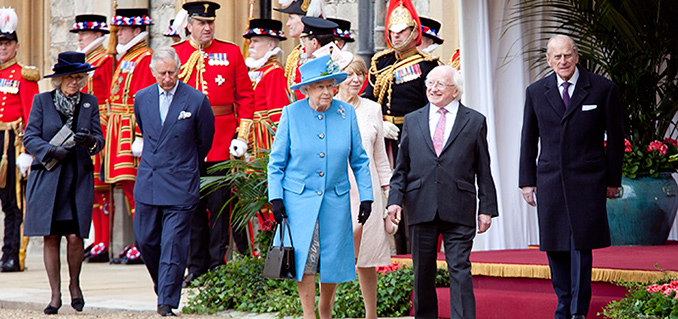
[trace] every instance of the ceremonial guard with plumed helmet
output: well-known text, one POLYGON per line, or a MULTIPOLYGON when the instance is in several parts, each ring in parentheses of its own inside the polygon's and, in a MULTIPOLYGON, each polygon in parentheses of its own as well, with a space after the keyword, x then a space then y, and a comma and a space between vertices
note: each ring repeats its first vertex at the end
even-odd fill
MULTIPOLYGON (((364 97, 371 99, 382 105, 382 110, 384 117, 383 125, 386 142, 387 152, 391 161, 395 164, 400 138, 399 133, 404 121, 405 115, 426 105, 428 101, 426 95, 425 78, 432 69, 440 64, 437 58, 417 50, 416 46, 421 43, 421 24, 411 0, 391 0, 389 4, 385 25, 386 38, 389 48, 376 54, 372 59, 369 71, 369 84, 365 90, 364 97)), ((396 249, 398 253, 406 253, 409 249, 406 239, 405 227, 400 227, 396 235, 396 249)))

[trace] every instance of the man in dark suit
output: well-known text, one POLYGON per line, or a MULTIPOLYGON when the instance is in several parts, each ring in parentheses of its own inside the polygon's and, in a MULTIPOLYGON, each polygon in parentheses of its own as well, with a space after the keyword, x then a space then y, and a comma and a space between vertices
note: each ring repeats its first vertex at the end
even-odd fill
POLYGON ((207 97, 200 92, 178 80, 180 61, 174 49, 166 47, 154 51, 150 66, 158 85, 152 85, 138 92, 135 99, 134 108, 137 124, 144 138, 143 150, 138 169, 134 195, 137 206, 134 220, 135 244, 140 248, 143 260, 153 280, 158 300, 158 312, 163 316, 175 316, 171 309, 179 306, 183 272, 186 266, 192 214, 199 200, 199 165, 211 148, 214 131, 214 116, 207 97))
POLYGON ((600 76, 588 72, 578 64, 578 51, 574 42, 569 36, 557 35, 548 40, 546 59, 555 72, 527 87, 521 146, 519 184, 524 199, 530 206, 537 206, 540 232, 540 250, 547 252, 553 285, 558 301, 555 319, 585 318, 588 312, 591 294, 592 249, 610 246, 610 237, 606 211, 606 198, 614 198, 621 183, 621 171, 624 147, 623 117, 620 96, 614 83, 600 76), (541 147, 538 161, 539 143, 541 147))
POLYGON ((478 233, 484 233, 490 226, 492 217, 498 216, 496 192, 490 168, 490 160, 486 138, 487 132, 485 117, 479 113, 462 105, 459 101, 462 91, 460 74, 450 66, 437 66, 429 73, 425 82, 429 104, 405 116, 398 156, 390 186, 388 205, 389 218, 396 223, 400 220, 403 202, 407 205, 414 270, 414 318, 438 318, 435 286, 437 247, 438 236, 442 234, 450 277, 450 294, 451 318, 475 319, 475 302, 469 257, 476 231, 476 197, 481 201, 477 217, 478 233))

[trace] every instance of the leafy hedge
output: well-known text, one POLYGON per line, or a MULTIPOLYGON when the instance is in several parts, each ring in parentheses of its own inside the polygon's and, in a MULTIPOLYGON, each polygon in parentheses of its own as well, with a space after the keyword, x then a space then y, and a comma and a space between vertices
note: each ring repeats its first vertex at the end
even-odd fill
POLYGON ((607 318, 622 319, 678 319, 678 299, 676 295, 676 288, 678 288, 678 281, 669 278, 650 283, 637 283, 621 282, 620 284, 629 290, 625 298, 618 301, 613 301, 603 309, 603 313, 607 318), (660 285, 669 289, 659 290, 660 285))
MULTIPOLYGON (((200 277, 193 282, 197 289, 190 291, 188 303, 182 310, 183 313, 189 313, 210 314, 229 309, 250 312, 276 312, 280 316, 302 316, 301 306, 298 296, 296 281, 290 280, 276 280, 263 278, 261 274, 264 262, 262 258, 244 257, 238 257, 225 265, 200 277)), ((378 281, 377 312, 379 317, 396 317, 407 316, 411 307, 411 295, 413 287, 413 270, 409 267, 394 266, 386 271, 378 274, 378 281)), ((358 279, 350 282, 339 284, 335 298, 334 317, 339 318, 360 318, 365 316, 361 292, 358 279)), ((439 269, 436 282, 437 286, 449 285, 449 276, 446 269, 439 269)))

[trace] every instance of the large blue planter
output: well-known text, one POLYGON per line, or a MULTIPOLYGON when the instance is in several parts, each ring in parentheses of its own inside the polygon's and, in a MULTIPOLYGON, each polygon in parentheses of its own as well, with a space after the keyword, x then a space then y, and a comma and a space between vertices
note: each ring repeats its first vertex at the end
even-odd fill
POLYGON ((639 177, 635 179, 622 177, 622 185, 621 198, 607 199, 607 211, 611 235, 612 245, 621 246, 664 245, 667 239, 678 209, 678 185, 669 173, 664 173, 657 178, 647 177, 639 177))

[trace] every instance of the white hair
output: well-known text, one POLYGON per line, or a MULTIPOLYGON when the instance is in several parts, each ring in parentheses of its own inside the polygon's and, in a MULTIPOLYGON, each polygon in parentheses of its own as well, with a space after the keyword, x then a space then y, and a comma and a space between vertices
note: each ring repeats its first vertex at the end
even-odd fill
MULTIPOLYGON (((76 73, 79 74, 83 74, 84 76, 83 78, 78 81, 78 91, 80 91, 87 85, 87 81, 89 77, 89 75, 86 71, 82 73, 76 73)), ((51 78, 51 84, 54 89, 60 89, 63 79, 63 74, 62 76, 58 76, 54 77, 51 78)))
POLYGON ((557 34, 553 36, 547 41, 547 49, 546 54, 549 55, 550 49, 551 44, 556 41, 567 41, 571 43, 572 49, 577 56, 578 54, 578 48, 574 40, 570 37, 566 35, 562 34, 557 34))
POLYGON ((438 69, 442 71, 452 72, 451 76, 453 81, 452 85, 453 84, 457 89, 459 93, 455 100, 459 100, 464 90, 464 86, 463 77, 460 71, 453 67, 449 65, 440 65, 432 69, 428 74, 426 78, 428 80, 433 72, 438 69))
POLYGON ((174 48, 165 46, 167 47, 162 47, 155 50, 153 54, 151 59, 150 66, 151 70, 155 72, 156 70, 157 61, 160 60, 167 61, 174 60, 176 64, 178 71, 181 67, 181 62, 174 48))

